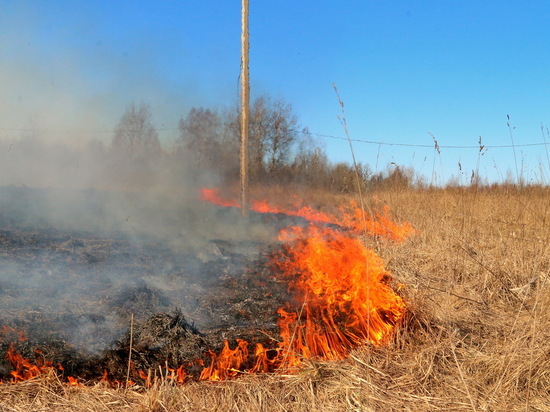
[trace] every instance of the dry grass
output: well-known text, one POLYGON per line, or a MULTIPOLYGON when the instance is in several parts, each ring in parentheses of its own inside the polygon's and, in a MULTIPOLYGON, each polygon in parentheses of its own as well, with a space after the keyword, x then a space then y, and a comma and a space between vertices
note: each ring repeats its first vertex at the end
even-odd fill
POLYGON ((415 237, 401 245, 380 244, 376 246, 396 278, 406 286, 403 292, 410 304, 410 318, 391 344, 382 348, 359 348, 347 360, 335 363, 310 363, 295 376, 249 375, 235 381, 218 383, 190 383, 180 387, 161 380, 148 390, 114 390, 101 385, 74 388, 62 383, 53 375, 14 385, 0 385, 0 411, 322 411, 550 411, 550 248, 550 190, 541 188, 521 190, 510 188, 490 191, 466 189, 388 191, 377 193, 378 198, 391 206, 395 214, 413 224, 419 231, 415 237))

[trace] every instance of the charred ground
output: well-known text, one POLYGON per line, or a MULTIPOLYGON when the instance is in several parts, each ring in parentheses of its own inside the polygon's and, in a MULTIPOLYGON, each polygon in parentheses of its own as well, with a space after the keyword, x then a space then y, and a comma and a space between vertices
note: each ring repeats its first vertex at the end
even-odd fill
MULTIPOLYGON (((196 362, 190 373, 200 371, 199 364, 207 350, 219 351, 225 339, 234 342, 236 338, 265 343, 277 338, 277 309, 289 300, 286 287, 271 275, 266 260, 274 243, 255 237, 234 236, 234 232, 245 231, 240 225, 234 212, 215 208, 207 216, 208 224, 224 225, 233 235, 219 238, 202 238, 194 231, 163 237, 165 230, 150 233, 125 230, 126 218, 120 219, 119 225, 92 224, 113 219, 106 210, 113 201, 108 194, 95 191, 72 192, 70 202, 63 205, 70 218, 61 220, 60 211, 45 214, 58 193, 53 189, 1 188, 0 193, 4 203, 0 213, 0 324, 6 331, 0 338, 0 379, 8 380, 12 365, 4 358, 10 346, 27 358, 43 357, 63 367, 64 374, 88 380, 100 378, 106 370, 113 379, 123 379, 128 358, 131 317, 134 317, 132 356, 135 370, 157 369, 159 365, 173 368, 185 363, 196 362), (75 229, 80 218, 85 229, 75 229)), ((288 216, 269 215, 251 217, 252 224, 265 230, 288 224, 288 216)))

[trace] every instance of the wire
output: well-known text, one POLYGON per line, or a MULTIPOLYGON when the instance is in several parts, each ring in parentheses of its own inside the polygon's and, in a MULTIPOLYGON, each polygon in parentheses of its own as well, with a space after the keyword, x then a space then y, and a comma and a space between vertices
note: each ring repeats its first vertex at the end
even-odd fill
MULTIPOLYGON (((439 148, 454 149, 475 149, 496 148, 528 147, 531 146, 545 146, 550 145, 550 142, 542 142, 538 143, 532 143, 509 145, 488 145, 478 146, 442 145, 438 145, 439 148)), ((398 146, 411 147, 430 148, 434 148, 434 144, 421 144, 399 143, 376 141, 365 140, 359 139, 351 139, 352 142, 357 142, 369 144, 373 144, 383 146, 398 146)), ((310 132, 310 134, 320 137, 330 138, 335 139, 348 141, 349 140, 345 137, 315 133, 310 132)))
MULTIPOLYGON (((289 131, 302 134, 308 134, 323 138, 328 138, 338 140, 348 141, 381 146, 396 146, 405 147, 428 148, 434 148, 434 144, 418 144, 393 142, 375 141, 360 139, 349 139, 346 137, 312 132, 301 130, 289 130, 289 131)), ((550 146, 550 142, 538 142, 534 143, 529 143, 510 145, 451 145, 438 145, 439 148, 450 149, 497 149, 504 148, 525 147, 550 146)), ((8 128, 0 128, 0 131, 9 132, 31 132, 38 133, 42 132, 55 133, 108 133, 106 134, 114 133, 114 130, 46 130, 30 129, 8 128)), ((159 127, 161 128, 156 128, 157 131, 176 131, 180 128, 159 127)))

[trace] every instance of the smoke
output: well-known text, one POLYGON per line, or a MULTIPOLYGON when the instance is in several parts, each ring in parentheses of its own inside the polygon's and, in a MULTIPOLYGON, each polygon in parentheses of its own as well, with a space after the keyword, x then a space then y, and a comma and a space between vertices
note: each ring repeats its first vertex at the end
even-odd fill
POLYGON ((105 144, 91 142, 79 148, 57 142, 45 142, 37 138, 24 138, 11 143, 6 150, 0 151, 0 325, 24 331, 30 346, 62 348, 59 356, 74 349, 85 358, 99 356, 106 350, 116 348, 127 332, 132 314, 137 328, 154 315, 180 309, 186 318, 204 332, 226 328, 235 321, 237 314, 231 313, 222 318, 223 298, 212 311, 210 297, 227 289, 227 295, 234 295, 231 289, 258 260, 261 251, 275 238, 276 228, 256 216, 244 223, 238 209, 223 209, 198 199, 199 189, 203 184, 219 184, 223 179, 213 174, 199 175, 188 167, 189 162, 185 155, 163 151, 134 157, 118 152, 105 144))
POLYGON ((153 314, 181 308, 186 317, 203 329, 215 326, 217 322, 201 304, 201 299, 223 277, 239 277, 258 259, 261 247, 274 238, 275 228, 259 219, 243 222, 237 210, 225 210, 198 200, 200 184, 221 181, 215 175, 199 176, 188 169, 186 157, 164 152, 137 157, 124 155, 101 143, 91 142, 79 148, 57 142, 48 142, 28 137, 9 143, 1 142, 0 162, 0 324, 24 329, 30 338, 40 340, 60 339, 83 351, 98 353, 120 337, 128 327, 131 314, 140 322, 153 314))
MULTIPOLYGON (((137 33, 120 31, 115 41, 99 26, 105 16, 90 16, 93 10, 72 9, 67 12, 61 5, 15 2, 6 4, 7 9, 0 18, 2 51, 0 85, 0 277, 0 324, 24 329, 31 339, 61 339, 82 350, 96 352, 106 348, 128 327, 131 313, 139 321, 156 312, 181 308, 186 316, 201 328, 211 327, 216 321, 201 306, 200 298, 223 276, 241 276, 247 264, 257 259, 261 246, 273 238, 274 228, 260 220, 243 222, 236 211, 205 204, 198 199, 199 186, 218 184, 223 179, 213 174, 198 174, 189 170, 190 158, 170 152, 170 143, 176 139, 178 119, 192 106, 200 105, 206 99, 197 92, 192 75, 167 77, 158 72, 157 62, 166 62, 155 38, 144 38, 137 33), (116 126, 129 102, 143 102, 149 105, 164 151, 139 157, 126 156, 113 150, 110 144, 116 126), (59 8, 48 12, 48 22, 41 7, 59 8)), ((176 44, 171 50, 175 55, 186 55, 176 44)))
MULTIPOLYGON (((11 142, 30 135, 47 142, 58 142, 81 147, 89 140, 110 141, 113 130, 129 102, 145 102, 151 106, 157 128, 162 129, 161 138, 166 143, 173 140, 178 120, 192 105, 200 105, 204 98, 196 89, 189 68, 187 76, 171 77, 160 63, 166 64, 166 55, 159 47, 161 39, 151 33, 147 37, 139 32, 139 27, 125 28, 124 16, 111 27, 105 21, 107 11, 95 5, 78 4, 55 5, 21 1, 8 3, 0 16, 2 53, 0 61, 0 91, 0 139, 11 142), (114 36, 112 30, 118 31, 114 36)), ((171 50, 175 55, 186 56, 184 45, 174 40, 171 50)), ((165 35, 168 39, 171 33, 167 31, 165 35)), ((115 18, 112 13, 107 18, 115 18)))

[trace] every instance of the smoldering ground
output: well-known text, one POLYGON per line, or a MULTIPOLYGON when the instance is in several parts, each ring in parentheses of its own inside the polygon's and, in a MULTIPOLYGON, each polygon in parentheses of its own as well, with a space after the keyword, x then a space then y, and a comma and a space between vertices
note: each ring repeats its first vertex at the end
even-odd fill
POLYGON ((275 325, 275 309, 283 303, 264 291, 254 292, 249 275, 253 271, 261 271, 261 255, 275 238, 277 222, 254 215, 244 223, 236 209, 223 209, 198 200, 199 185, 217 183, 214 176, 197 176, 188 170, 183 159, 175 159, 163 152, 149 158, 123 158, 102 147, 89 145, 81 150, 58 144, 50 145, 34 140, 22 140, 0 154, 0 324, 23 331, 31 342, 38 344, 56 341, 83 353, 96 354, 113 347, 127 333, 132 314, 138 326, 157 313, 170 313, 177 309, 199 330, 206 331, 256 325, 262 327, 275 325), (266 315, 253 316, 251 312, 262 310, 266 315), (245 300, 257 293, 260 299, 245 300))

